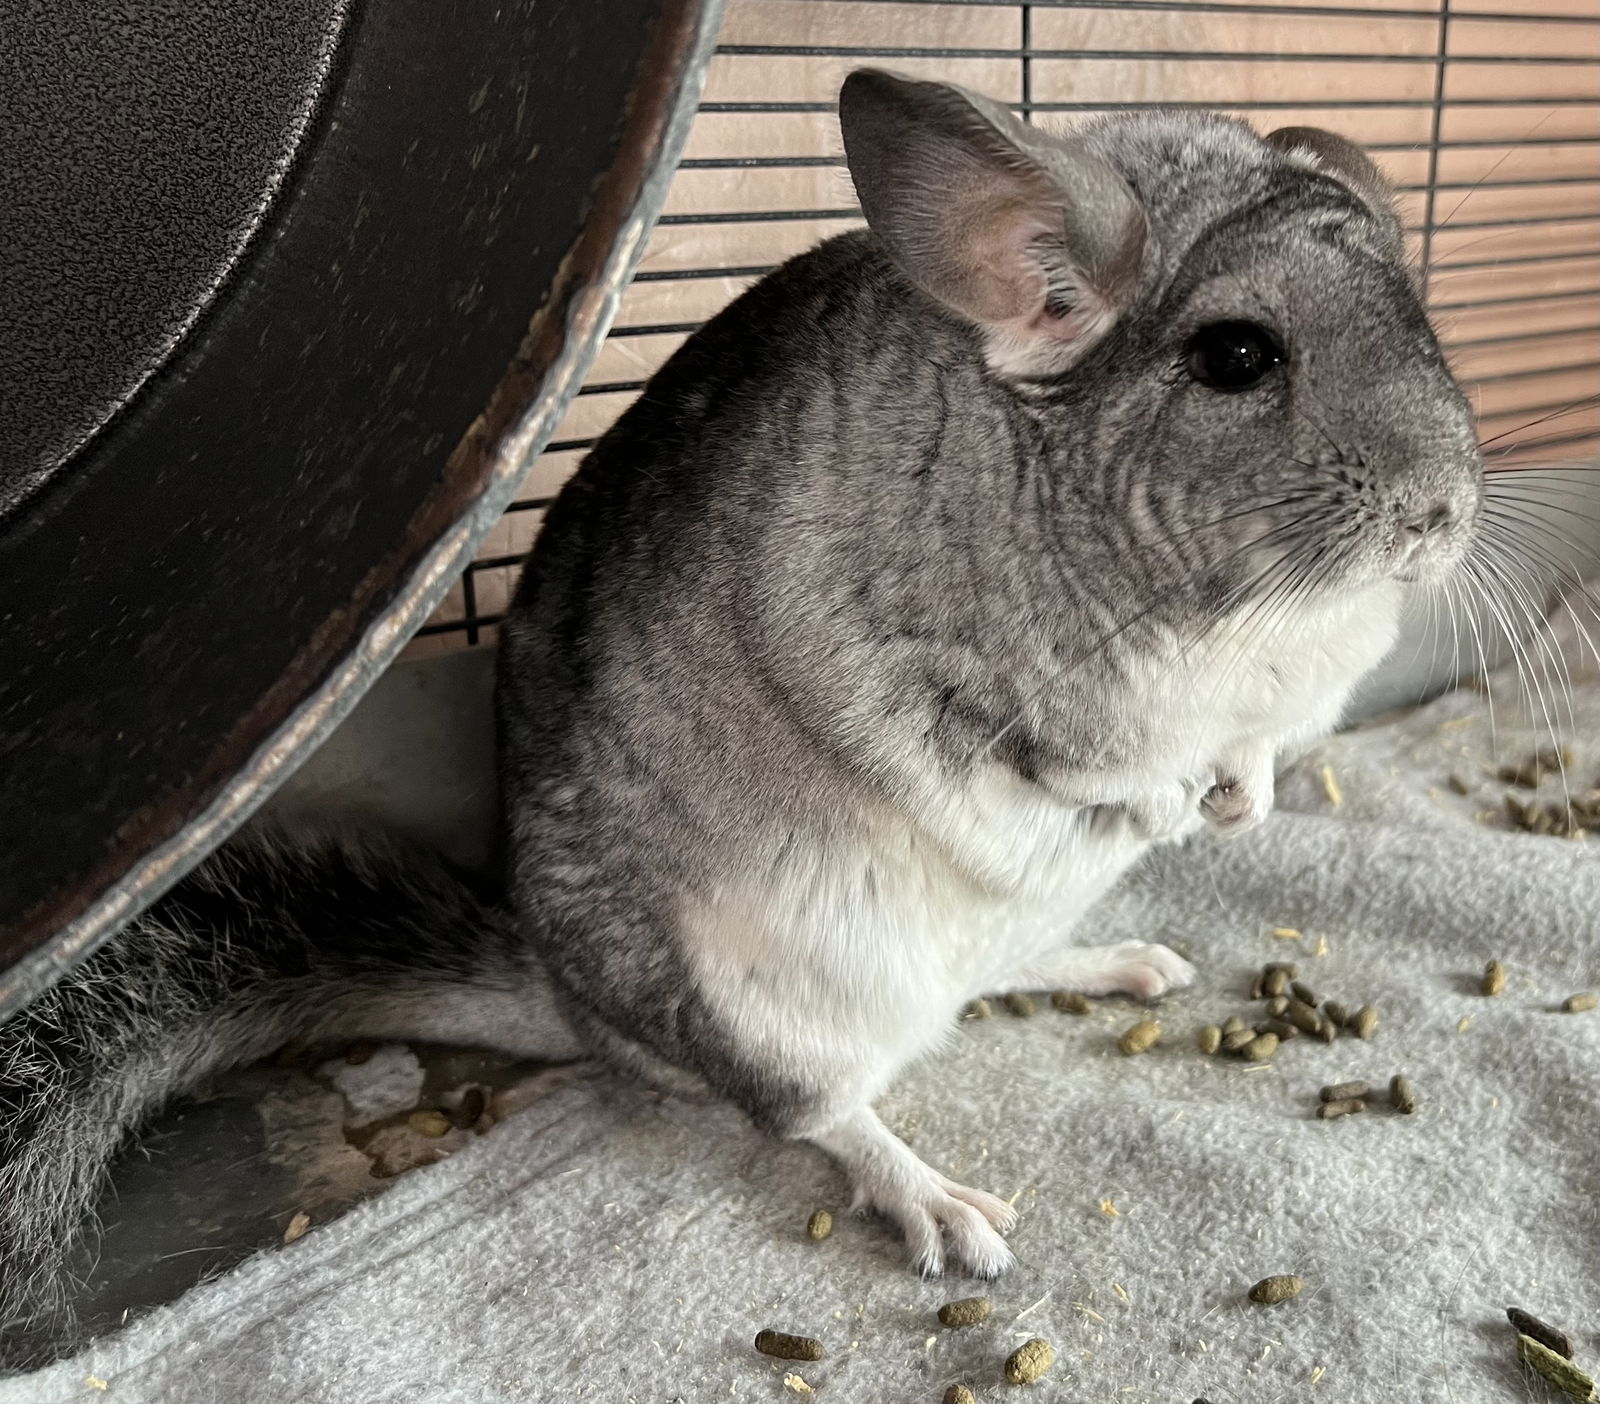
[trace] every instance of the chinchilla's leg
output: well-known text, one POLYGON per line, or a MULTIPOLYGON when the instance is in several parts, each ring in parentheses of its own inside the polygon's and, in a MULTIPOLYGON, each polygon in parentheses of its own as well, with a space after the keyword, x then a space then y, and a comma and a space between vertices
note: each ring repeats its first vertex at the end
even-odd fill
POLYGON ((802 1137, 823 1148, 841 1164, 852 1182, 853 1206, 859 1213, 875 1212, 889 1219, 902 1230, 917 1270, 927 1276, 939 1275, 948 1268, 983 1278, 995 1277, 1013 1264, 1014 1258, 1001 1236, 1015 1223, 1015 1211, 994 1195, 955 1183, 929 1167, 883 1124, 871 1107, 861 1105, 826 1130, 802 1137))

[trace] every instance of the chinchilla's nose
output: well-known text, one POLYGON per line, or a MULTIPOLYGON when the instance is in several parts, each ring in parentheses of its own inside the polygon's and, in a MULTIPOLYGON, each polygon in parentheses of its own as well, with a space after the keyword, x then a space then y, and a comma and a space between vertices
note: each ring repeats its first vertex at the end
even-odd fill
POLYGON ((1453 520, 1454 514, 1453 509, 1449 503, 1441 500, 1432 505, 1427 511, 1418 514, 1402 524, 1403 532, 1421 538, 1448 528, 1453 520))
POLYGON ((1394 549, 1399 562, 1407 572, 1440 566, 1457 556, 1465 544, 1466 534, 1461 528, 1471 519, 1471 507, 1457 497, 1441 496, 1425 497, 1420 506, 1402 510, 1395 523, 1394 549))

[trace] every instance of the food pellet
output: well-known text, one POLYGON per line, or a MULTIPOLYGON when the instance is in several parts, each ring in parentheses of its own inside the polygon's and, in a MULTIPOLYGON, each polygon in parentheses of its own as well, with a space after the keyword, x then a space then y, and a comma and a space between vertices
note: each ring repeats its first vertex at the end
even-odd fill
POLYGON ((1290 988, 1293 995, 1303 1003, 1314 1008, 1321 1002, 1320 997, 1304 983, 1296 980, 1291 982, 1290 988))
POLYGON ((311 1220, 309 1215, 303 1212, 298 1212, 292 1218, 286 1228, 283 1237, 283 1243, 288 1244, 294 1242, 305 1234, 311 1226, 311 1220))
POLYGON ((1337 1026, 1342 1027, 1348 1024, 1350 1017, 1350 1011, 1342 1003, 1332 1000, 1327 1000, 1323 1006, 1323 1014, 1337 1026))
POLYGON ((1035 1004, 1031 997, 1025 993, 1015 992, 1004 996, 1002 1001, 1008 1012, 1017 1017, 1031 1017, 1035 1011, 1035 1004))
POLYGON ((1286 972, 1280 968, 1270 970, 1264 974, 1262 984, 1263 993, 1268 997, 1276 997, 1283 996, 1290 986, 1290 978, 1286 972))
POLYGON ((757 1334, 754 1341, 754 1348, 760 1353, 774 1358, 815 1362, 824 1359, 825 1352, 823 1344, 817 1339, 765 1329, 757 1334))
POLYGON ((1515 1306, 1506 1310, 1507 1319, 1518 1334, 1529 1337, 1543 1345, 1548 1349, 1568 1360, 1574 1359, 1574 1351, 1570 1341, 1565 1333, 1515 1306))
POLYGON ((451 1121, 447 1116, 436 1110, 418 1110, 411 1113, 407 1119, 409 1128, 417 1134, 431 1139, 443 1137, 451 1130, 451 1121))
POLYGON ((1533 1338, 1524 1334, 1518 1336, 1518 1357, 1554 1387, 1582 1404, 1591 1404, 1600 1399, 1600 1393, 1593 1378, 1571 1362, 1533 1338))
POLYGON ((1219 1050, 1222 1038, 1222 1033, 1219 1027, 1213 1025, 1201 1028, 1197 1036, 1197 1044, 1201 1052, 1208 1055, 1214 1054, 1219 1050))
POLYGON ((970 1298, 957 1300, 944 1304, 937 1313, 938 1319, 942 1325, 952 1328, 966 1327, 979 1324, 988 1319, 993 1310, 993 1302, 987 1298, 970 1298))
POLYGON ((1456 793, 1464 796, 1471 793, 1472 788, 1466 780, 1458 774, 1452 774, 1449 778, 1448 783, 1451 789, 1456 793))
POLYGON ((1273 1305, 1282 1303, 1292 1299, 1302 1291, 1304 1284, 1302 1279, 1295 1275, 1279 1275, 1265 1278, 1253 1286, 1247 1294, 1249 1300, 1258 1304, 1273 1305))
POLYGON ((980 998, 970 1003, 963 1011, 961 1016, 963 1020, 974 1020, 989 1019, 992 1015, 992 1008, 988 1000, 980 998))
POLYGON ((1264 986, 1264 976, 1257 974, 1252 980, 1247 997, 1252 1001, 1259 1000, 1266 997, 1266 992, 1264 986))
POLYGON ((1281 1019, 1268 1019, 1262 1027, 1266 1031, 1276 1034, 1282 1043, 1300 1036, 1300 1030, 1293 1025, 1281 1019))
POLYGON ((1593 993, 1587 992, 1573 995, 1564 1001, 1562 1008, 1564 1012, 1571 1013, 1587 1012, 1595 1009, 1600 1002, 1600 997, 1593 993))
POLYGON ((1220 1028, 1223 1036, 1243 1030, 1246 1026, 1245 1022, 1242 1017, 1236 1015, 1228 1017, 1220 1028))
POLYGON ((1367 1098, 1370 1093, 1370 1085, 1362 1081, 1349 1081, 1340 1083, 1324 1086, 1318 1095, 1322 1102, 1328 1102, 1367 1098))
POLYGON ((1118 1040, 1118 1047, 1124 1055, 1131 1056, 1145 1053, 1160 1041, 1162 1030, 1158 1022, 1148 1019, 1138 1022, 1125 1031, 1118 1040))
POLYGON ((1280 995, 1272 998, 1268 1001, 1266 1008, 1270 1017, 1280 1018, 1286 1013, 1289 1001, 1286 996, 1280 995))
POLYGON ((1052 1346, 1046 1341, 1036 1338, 1023 1344, 1007 1358, 1004 1367, 1004 1374, 1007 1381, 1013 1384, 1027 1384, 1038 1380, 1049 1370, 1055 1360, 1052 1346))
POLYGON ((1257 1036, 1252 1029, 1244 1028, 1224 1035, 1221 1041, 1221 1049, 1226 1052, 1239 1052, 1253 1042, 1257 1036))
POLYGON ((1504 965, 1498 960, 1491 960, 1485 966, 1480 985, 1480 993, 1486 997, 1497 996, 1502 993, 1506 985, 1506 973, 1504 965))
POLYGON ((1324 1021, 1316 1010, 1298 1001, 1291 1001, 1285 1015, 1286 1019, 1303 1033, 1316 1034, 1324 1021))
POLYGON ((1352 1016, 1350 1027, 1357 1037, 1364 1040, 1370 1038, 1378 1025, 1379 1017, 1377 1010, 1371 1006, 1364 1006, 1352 1016))
POLYGON ((975 1396, 972 1390, 964 1385, 957 1384, 950 1386, 943 1397, 943 1404, 975 1404, 975 1396))
POLYGON ((1081 993, 1069 991, 1056 991, 1051 996, 1051 1004, 1059 1011, 1075 1015, 1086 1015, 1092 1012, 1093 1003, 1081 993))
POLYGON ((1348 1099, 1322 1103, 1318 1106, 1316 1115, 1319 1119, 1330 1120, 1365 1111, 1365 1101, 1358 1099, 1348 1099))
POLYGON ((1321 1015, 1316 1035, 1323 1043, 1332 1044, 1338 1038, 1338 1027, 1327 1015, 1321 1015))
POLYGON ((811 1214, 807 1222, 806 1231, 808 1238, 814 1241, 821 1241, 825 1239, 831 1234, 833 1227, 833 1218, 830 1211, 823 1209, 818 1209, 811 1214))
POLYGON ((1242 1051, 1246 1059, 1252 1061, 1265 1061, 1271 1059, 1278 1050, 1280 1041, 1274 1033, 1266 1032, 1257 1035, 1242 1051))
MULTIPOLYGON (((1282 971, 1289 980, 1298 979, 1299 973, 1298 965, 1291 962, 1269 962, 1264 967, 1264 972, 1282 971)), ((1301 933, 1287 928, 1280 928, 1275 930, 1275 934, 1286 934, 1298 937, 1301 933)))

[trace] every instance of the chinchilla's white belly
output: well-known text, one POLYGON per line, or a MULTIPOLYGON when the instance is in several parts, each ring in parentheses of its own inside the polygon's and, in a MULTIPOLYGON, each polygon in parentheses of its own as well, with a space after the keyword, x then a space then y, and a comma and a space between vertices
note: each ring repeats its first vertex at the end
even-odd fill
POLYGON ((853 833, 823 847, 790 852, 781 870, 725 889, 712 901, 685 910, 683 927, 703 995, 746 1054, 762 1049, 775 1066, 804 1069, 820 1081, 858 1064, 868 1096, 892 1070, 945 1040, 961 1006, 976 995, 1015 986, 1018 974, 1072 941, 1072 927, 1150 846, 1116 814, 1064 806, 1032 786, 998 775, 977 804, 951 804, 962 832, 933 836, 896 813, 870 817, 853 833))
MULTIPOLYGON (((920 913, 925 950, 945 974, 951 999, 961 1002, 987 991, 1004 988, 1047 953, 1073 941, 1073 931, 1082 917, 1147 851, 1151 842, 1115 809, 1074 807, 1056 800, 1037 787, 996 771, 969 800, 972 823, 965 825, 955 844, 916 844, 880 855, 886 889, 908 922, 920 913)), ((1198 813, 1190 823, 1173 839, 1199 826, 1198 813)))

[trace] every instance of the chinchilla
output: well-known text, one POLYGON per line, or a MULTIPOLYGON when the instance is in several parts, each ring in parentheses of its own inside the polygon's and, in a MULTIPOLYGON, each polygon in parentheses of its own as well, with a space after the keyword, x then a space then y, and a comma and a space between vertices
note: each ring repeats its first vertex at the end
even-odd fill
POLYGON ((1470 415, 1421 308, 1389 190, 1368 157, 1337 135, 1298 127, 1260 137, 1238 120, 1190 111, 1130 113, 1050 134, 957 87, 863 69, 846 80, 839 105, 847 161, 868 225, 799 256, 756 285, 684 344, 592 451, 553 507, 502 631, 497 713, 508 867, 503 898, 374 842, 307 848, 249 840, 214 860, 0 1035, 0 1140, 7 1307, 22 1316, 121 1134, 160 1100, 294 1035, 438 1034, 534 1052, 598 1051, 641 1077, 730 1099, 771 1134, 814 1142, 841 1163, 859 1205, 897 1222, 918 1268, 992 1275, 1007 1266, 1008 1207, 929 1168, 877 1118, 872 1103, 908 1062, 938 1048, 971 998, 1042 987, 1153 997, 1194 977, 1188 962, 1160 945, 1075 945, 1084 913, 1153 844, 1258 824, 1270 810, 1275 759, 1332 728, 1353 686, 1390 648, 1407 587, 1448 576, 1478 531, 1482 475, 1470 415))

